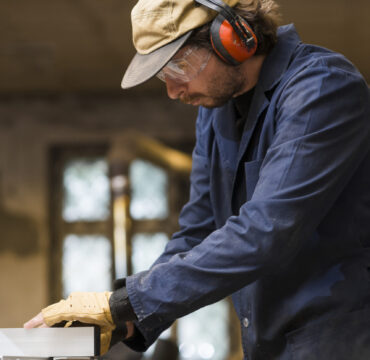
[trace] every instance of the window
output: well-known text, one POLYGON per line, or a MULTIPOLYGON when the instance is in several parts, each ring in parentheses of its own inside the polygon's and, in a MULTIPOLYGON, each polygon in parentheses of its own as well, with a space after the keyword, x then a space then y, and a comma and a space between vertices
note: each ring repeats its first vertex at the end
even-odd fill
POLYGON ((62 278, 63 298, 67 297, 71 292, 78 291, 105 291, 110 289, 112 276, 111 272, 112 266, 112 252, 110 240, 104 236, 98 235, 80 235, 69 234, 63 239, 62 260, 62 278))
POLYGON ((108 172, 108 164, 104 158, 96 157, 90 158, 79 158, 68 161, 65 165, 63 171, 63 207, 62 214, 64 221, 70 222, 85 221, 91 222, 94 221, 104 221, 108 219, 110 214, 110 196, 108 172))
POLYGON ((149 162, 138 159, 133 161, 130 167, 131 199, 130 213, 132 218, 136 220, 159 219, 163 219, 167 218, 169 213, 168 204, 168 177, 165 171, 154 165, 149 162))
POLYGON ((222 360, 226 360, 229 353, 229 338, 228 334, 229 312, 229 304, 225 299, 219 302, 203 308, 178 320, 178 341, 180 354, 180 358, 184 360, 199 360, 203 359, 222 360))
POLYGON ((149 269, 149 268, 164 250, 166 245, 169 240, 167 234, 163 233, 145 234, 141 233, 133 234, 132 241, 132 257, 133 273, 135 273, 149 269))
POLYGON ((53 239, 51 249, 52 264, 51 271, 51 279, 52 301, 56 301, 61 297, 67 297, 72 291, 104 291, 110 289, 113 277, 113 257, 110 189, 109 184, 108 165, 102 148, 93 149, 81 147, 77 149, 59 148, 53 149, 52 154, 53 173, 52 182, 52 192, 54 200, 51 207, 53 230, 53 239))

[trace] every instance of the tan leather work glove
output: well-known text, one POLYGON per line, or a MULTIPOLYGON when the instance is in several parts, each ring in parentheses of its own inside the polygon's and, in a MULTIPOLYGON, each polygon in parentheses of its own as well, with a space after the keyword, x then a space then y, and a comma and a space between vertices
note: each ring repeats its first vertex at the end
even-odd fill
POLYGON ((110 311, 109 300, 112 292, 103 292, 99 293, 91 292, 72 292, 66 300, 62 300, 43 309, 39 315, 25 324, 25 327, 50 326, 65 321, 69 321, 65 326, 70 326, 73 321, 79 321, 83 323, 92 324, 100 326, 101 332, 101 355, 108 351, 111 339, 112 332, 115 328, 110 311))

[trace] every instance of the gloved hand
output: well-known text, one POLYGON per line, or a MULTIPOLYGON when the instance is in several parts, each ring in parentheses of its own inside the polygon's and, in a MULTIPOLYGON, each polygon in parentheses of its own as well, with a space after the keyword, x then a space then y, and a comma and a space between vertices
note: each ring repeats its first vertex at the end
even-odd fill
POLYGON ((71 325, 71 322, 76 321, 89 324, 94 324, 100 326, 101 330, 101 355, 108 351, 111 339, 112 332, 115 328, 110 311, 109 300, 112 293, 108 292, 97 293, 91 292, 74 292, 66 299, 42 309, 41 313, 24 325, 25 328, 51 326, 63 321, 68 321, 67 326, 71 325))

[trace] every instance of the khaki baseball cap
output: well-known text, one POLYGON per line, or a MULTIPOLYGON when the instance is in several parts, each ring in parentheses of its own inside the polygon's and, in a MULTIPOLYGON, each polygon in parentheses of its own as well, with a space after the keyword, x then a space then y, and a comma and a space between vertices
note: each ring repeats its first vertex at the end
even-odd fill
MULTIPOLYGON (((184 44, 191 34, 192 30, 197 28, 211 21, 217 16, 217 12, 206 7, 198 5, 194 0, 139 0, 132 10, 131 16, 133 36, 133 42, 137 52, 128 67, 124 75, 121 86, 126 89, 136 86, 148 80, 159 72, 184 44)), ((232 7, 236 5, 239 0, 223 0, 224 3, 232 7)))

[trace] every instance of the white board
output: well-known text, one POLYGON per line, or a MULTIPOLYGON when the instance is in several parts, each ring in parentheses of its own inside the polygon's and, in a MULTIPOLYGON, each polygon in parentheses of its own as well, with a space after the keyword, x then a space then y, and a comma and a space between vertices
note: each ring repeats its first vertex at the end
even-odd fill
POLYGON ((70 356, 95 356, 95 348, 94 327, 76 327, 74 328, 44 328, 26 329, 20 328, 0 329, 0 356, 28 356, 47 357, 70 356))

